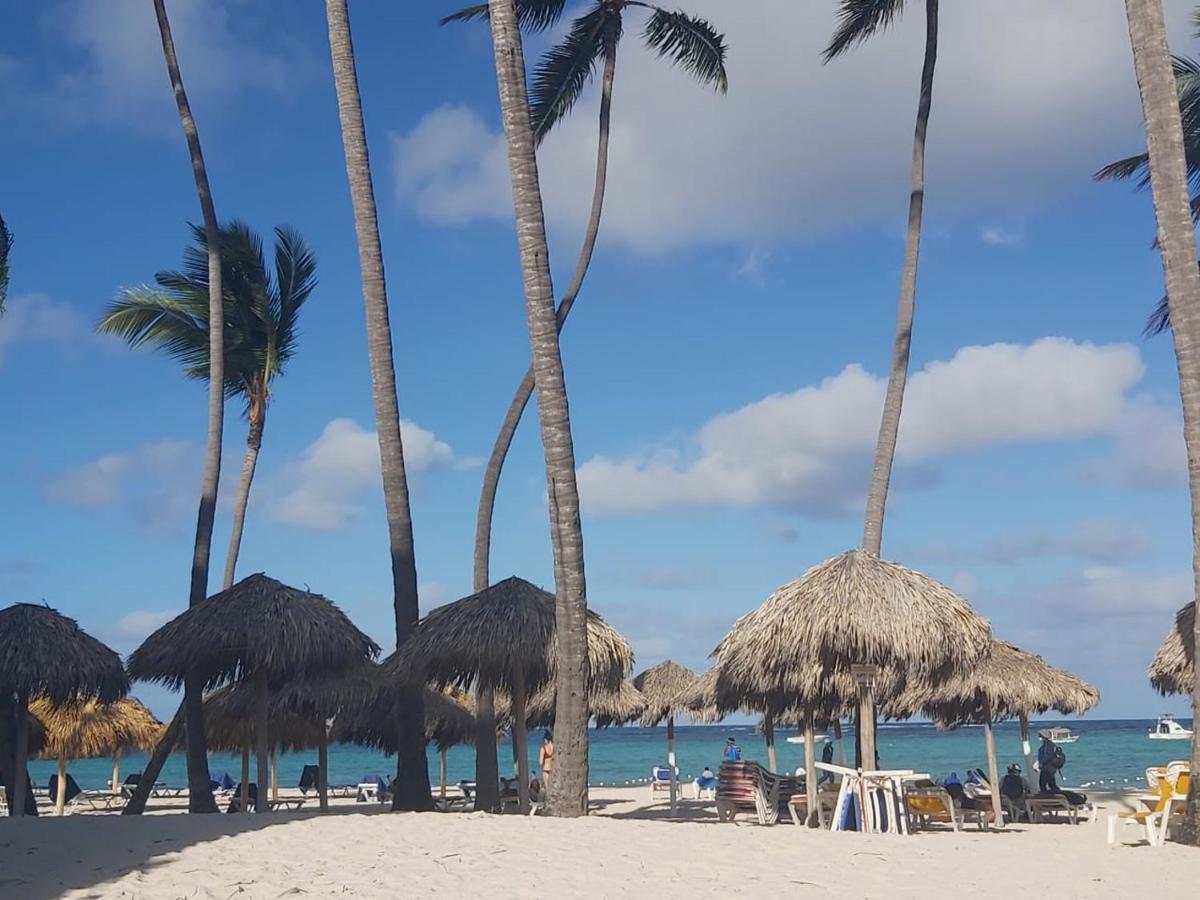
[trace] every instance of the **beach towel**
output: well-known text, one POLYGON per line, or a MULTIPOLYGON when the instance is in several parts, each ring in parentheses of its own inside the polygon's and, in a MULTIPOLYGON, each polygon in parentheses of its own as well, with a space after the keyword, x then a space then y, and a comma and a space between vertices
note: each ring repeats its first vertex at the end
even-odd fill
POLYGON ((222 790, 226 791, 231 790, 236 783, 227 771, 223 771, 216 773, 210 772, 209 779, 210 790, 222 790))
POLYGON ((318 787, 319 777, 319 767, 316 765, 304 765, 298 786, 299 790, 304 794, 311 790, 315 791, 318 787))

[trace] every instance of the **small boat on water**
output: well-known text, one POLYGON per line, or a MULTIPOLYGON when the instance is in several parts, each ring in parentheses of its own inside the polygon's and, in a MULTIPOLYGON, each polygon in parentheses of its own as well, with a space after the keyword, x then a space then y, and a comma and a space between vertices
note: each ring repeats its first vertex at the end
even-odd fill
POLYGON ((1169 714, 1164 714, 1158 718, 1157 724, 1148 734, 1148 738, 1152 740, 1187 740, 1193 738, 1193 731, 1182 726, 1169 714))
POLYGON ((1077 742, 1080 739, 1078 735, 1071 733, 1069 729, 1061 727, 1054 727, 1039 730, 1038 735, 1043 738, 1047 738, 1055 744, 1069 744, 1077 742))
MULTIPOLYGON (((805 741, 804 735, 793 735, 785 738, 786 742, 792 744, 798 744, 803 745, 805 741)), ((818 743, 831 743, 832 739, 827 735, 823 735, 817 737, 818 743)))

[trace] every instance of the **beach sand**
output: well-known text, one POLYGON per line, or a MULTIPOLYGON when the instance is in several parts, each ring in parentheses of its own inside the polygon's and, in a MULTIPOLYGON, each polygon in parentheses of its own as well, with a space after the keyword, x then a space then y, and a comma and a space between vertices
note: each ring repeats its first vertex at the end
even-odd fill
MULTIPOLYGON (((163 815, 128 817, 91 815, 0 821, 0 897, 27 900, 46 898, 207 898, 249 900, 338 897, 680 897, 721 895, 879 898, 1046 897, 1196 897, 1200 851, 1174 844, 1159 849, 1133 843, 1140 833, 1130 825, 1123 834, 1129 845, 1107 846, 1104 823, 1012 825, 1002 831, 924 832, 911 836, 833 834, 785 825, 717 824, 713 803, 684 802, 684 818, 669 822, 662 799, 650 804, 646 789, 599 789, 592 790, 593 816, 572 820, 465 813, 393 814, 374 805, 340 803, 324 815, 314 811, 234 816, 163 815)), ((1107 794, 1100 799, 1112 808, 1127 806, 1129 799, 1107 794)))

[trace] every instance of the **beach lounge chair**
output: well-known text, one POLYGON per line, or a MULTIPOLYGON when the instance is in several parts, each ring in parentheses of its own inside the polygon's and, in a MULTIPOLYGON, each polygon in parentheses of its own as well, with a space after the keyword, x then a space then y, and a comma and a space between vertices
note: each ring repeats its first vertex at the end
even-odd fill
POLYGON ((319 777, 319 767, 315 765, 304 765, 298 785, 298 788, 303 795, 307 796, 309 791, 317 792, 319 777))
POLYGON ((716 798, 718 817, 720 822, 733 822, 740 812, 753 810, 761 825, 772 825, 778 822, 781 810, 786 809, 791 798, 798 790, 796 779, 772 773, 753 761, 737 760, 723 763, 719 772, 716 798))
POLYGON ((387 783, 380 775, 367 775, 361 779, 357 786, 356 802, 367 802, 372 801, 385 802, 387 795, 387 783))
POLYGON ((308 798, 304 797, 280 797, 280 798, 268 801, 268 808, 273 811, 280 808, 289 809, 300 809, 306 803, 308 798))
MULTIPOLYGON (((653 801, 657 793, 664 791, 669 793, 671 784, 671 769, 667 766, 656 766, 652 768, 650 783, 650 799, 653 801)), ((675 772, 677 788, 678 786, 678 768, 675 772)))
MULTIPOLYGON (((80 808, 80 804, 86 802, 81 796, 82 790, 69 771, 66 775, 66 789, 65 794, 66 810, 74 811, 80 808)), ((58 776, 56 772, 50 776, 48 783, 48 797, 52 804, 57 800, 58 776)))
POLYGON ((704 798, 715 800, 717 787, 719 779, 715 776, 708 778, 701 776, 697 776, 693 781, 694 798, 698 800, 704 798))
POLYGON ((0 785, 0 816, 8 816, 8 808, 6 788, 2 785, 0 785))
POLYGON ((1078 824, 1080 813, 1086 813, 1089 817, 1089 821, 1094 821, 1096 813, 1093 805, 1087 803, 1079 804, 1072 803, 1064 794, 1050 794, 1042 793, 1026 797, 1026 807, 1031 823, 1041 823, 1046 816, 1056 819, 1059 812, 1065 813, 1070 824, 1078 824))
MULTIPOLYGON (((239 782, 233 789, 226 812, 230 814, 241 812, 241 786, 239 782)), ((248 811, 253 811, 257 804, 257 784, 250 781, 247 785, 247 803, 248 811)))
MULTIPOLYGON (((818 822, 821 828, 825 828, 832 817, 833 812, 836 807, 840 786, 834 782, 818 783, 817 794, 817 810, 818 822)), ((793 823, 799 826, 806 822, 808 814, 808 793, 804 791, 793 795, 788 802, 788 807, 793 823)))
POLYGON ((949 792, 942 786, 909 788, 905 793, 907 811, 910 821, 914 827, 926 828, 932 823, 942 823, 951 825, 952 830, 957 832, 963 829, 967 818, 973 819, 980 831, 987 830, 987 809, 966 809, 955 803, 949 792))
POLYGON ((1108 844, 1118 843, 1119 829, 1122 824, 1136 824, 1144 827, 1148 843, 1152 846, 1159 846, 1165 843, 1168 822, 1173 797, 1175 792, 1173 787, 1165 778, 1159 780, 1155 808, 1136 811, 1110 813, 1108 819, 1108 844))

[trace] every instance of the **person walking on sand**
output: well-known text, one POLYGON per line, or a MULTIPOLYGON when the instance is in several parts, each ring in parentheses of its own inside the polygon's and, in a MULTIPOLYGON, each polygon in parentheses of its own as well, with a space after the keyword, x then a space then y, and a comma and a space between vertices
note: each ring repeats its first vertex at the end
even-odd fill
POLYGON ((542 782, 543 789, 548 792, 550 785, 551 775, 553 764, 553 755, 554 749, 552 732, 548 730, 543 732, 543 743, 539 753, 539 765, 543 774, 542 782))

